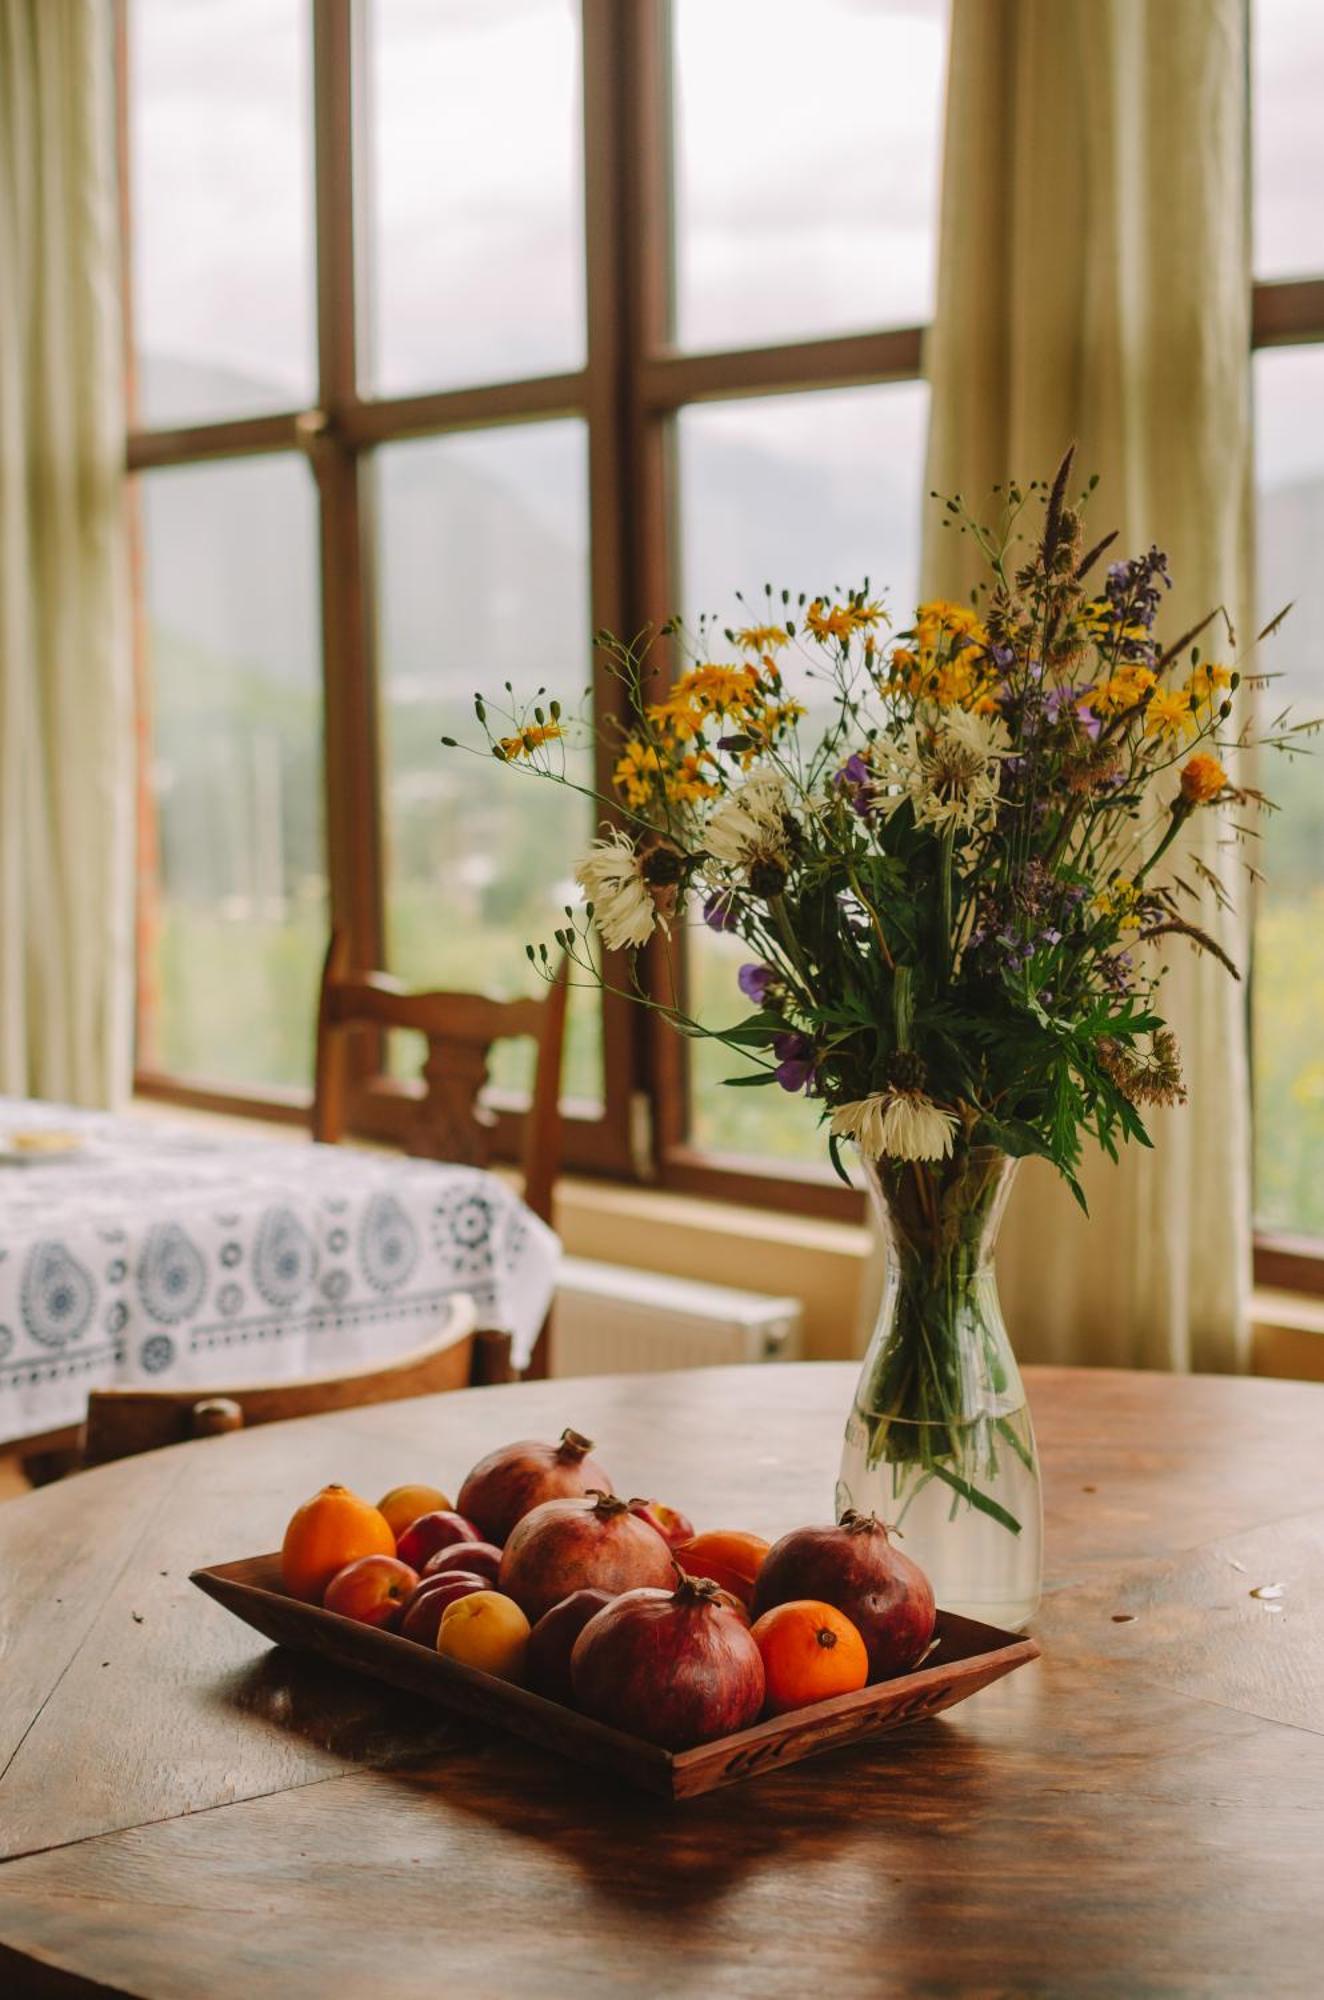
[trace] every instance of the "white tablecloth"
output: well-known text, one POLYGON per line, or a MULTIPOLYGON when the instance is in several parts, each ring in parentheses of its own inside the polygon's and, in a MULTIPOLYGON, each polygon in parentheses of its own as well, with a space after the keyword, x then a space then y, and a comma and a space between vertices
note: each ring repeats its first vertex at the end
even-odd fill
POLYGON ((559 1251, 555 1237, 498 1178, 483 1172, 342 1148, 218 1136, 190 1127, 0 1098, 0 1150, 10 1133, 44 1128, 78 1133, 79 1151, 0 1167, 0 1443, 81 1422, 90 1387, 283 1381, 402 1354, 436 1333, 454 1293, 473 1296, 481 1325, 510 1331, 516 1366, 526 1363, 550 1301, 559 1251))

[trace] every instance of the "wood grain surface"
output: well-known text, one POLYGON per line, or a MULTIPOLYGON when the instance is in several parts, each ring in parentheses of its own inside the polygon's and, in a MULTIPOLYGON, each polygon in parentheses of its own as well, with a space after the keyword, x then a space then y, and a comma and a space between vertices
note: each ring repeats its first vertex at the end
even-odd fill
POLYGON ((0 1991, 178 1996, 653 1996, 953 1994, 1315 1994, 1324 1989, 1324 1626, 1319 1579, 1324 1548, 1324 1387, 1251 1380, 1028 1371, 1045 1461, 1050 1591, 1036 1628, 1045 1656, 936 1720, 673 1807, 319 1662, 273 1649, 187 1586, 188 1570, 272 1544, 296 1501, 333 1477, 375 1494, 409 1476, 453 1487, 475 1456, 510 1437, 586 1429, 619 1487, 663 1496, 706 1525, 740 1525, 768 1535, 828 1514, 851 1368, 821 1365, 524 1384, 367 1409, 188 1444, 87 1474, 0 1507, 0 1991))

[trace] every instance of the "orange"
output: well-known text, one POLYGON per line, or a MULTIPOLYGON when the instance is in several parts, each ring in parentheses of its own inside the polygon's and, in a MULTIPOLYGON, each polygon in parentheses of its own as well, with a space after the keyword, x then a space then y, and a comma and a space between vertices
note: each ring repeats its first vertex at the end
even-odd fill
POLYGON ((436 1638, 436 1650, 443 1656, 507 1680, 518 1681, 522 1676, 531 1628, 528 1619, 514 1600, 495 1590, 473 1592, 452 1602, 444 1611, 436 1638))
POLYGON ((388 1522, 380 1512, 344 1486, 328 1485, 295 1512, 286 1530, 282 1550, 282 1575, 286 1590, 295 1597, 320 1603, 328 1582, 346 1565, 368 1555, 395 1556, 396 1542, 388 1522))
POLYGON ((453 1511, 453 1501, 440 1489, 424 1484, 406 1484, 391 1489, 377 1504, 377 1509, 387 1521, 397 1540, 414 1521, 424 1514, 435 1511, 453 1511))
POLYGON ((680 1544, 674 1552, 682 1570, 689 1576, 710 1578, 749 1608, 757 1576, 771 1544, 756 1535, 743 1531, 712 1530, 703 1532, 680 1544))
POLYGON ((791 1600, 766 1611, 754 1624, 751 1632, 759 1647, 765 1670, 767 1711, 776 1714, 864 1688, 868 1678, 868 1653, 862 1636, 854 1624, 832 1605, 812 1600, 791 1600))

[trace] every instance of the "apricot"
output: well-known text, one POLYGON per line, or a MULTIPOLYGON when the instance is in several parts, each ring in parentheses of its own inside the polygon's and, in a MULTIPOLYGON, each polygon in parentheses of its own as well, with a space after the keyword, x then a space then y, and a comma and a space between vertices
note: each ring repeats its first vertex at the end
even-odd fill
POLYGON ((772 1715, 862 1689, 868 1681, 869 1653, 859 1630, 843 1613, 827 1603, 810 1600, 792 1600, 768 1610, 755 1623, 751 1631, 762 1655, 766 1685, 766 1709, 772 1715))
POLYGON ((406 1484, 392 1488, 377 1504, 378 1510, 385 1518, 398 1539, 412 1523, 422 1515, 436 1511, 450 1511, 454 1503, 440 1489, 424 1484, 406 1484))
POLYGON ((437 1635, 438 1654, 506 1680, 517 1681, 522 1678, 531 1629, 529 1621, 515 1601, 494 1590, 483 1590, 460 1597, 445 1609, 437 1635))
POLYGON ((675 1547, 674 1554, 682 1570, 690 1576, 711 1579, 749 1608, 752 1601, 756 1579, 771 1544, 752 1533, 732 1530, 711 1530, 697 1535, 675 1547))
POLYGON ((377 1555, 396 1557, 396 1539, 386 1519, 377 1509, 340 1484, 327 1486, 294 1513, 285 1532, 281 1560, 283 1584, 288 1593, 307 1602, 321 1603, 328 1584, 338 1572, 361 1557, 377 1555))

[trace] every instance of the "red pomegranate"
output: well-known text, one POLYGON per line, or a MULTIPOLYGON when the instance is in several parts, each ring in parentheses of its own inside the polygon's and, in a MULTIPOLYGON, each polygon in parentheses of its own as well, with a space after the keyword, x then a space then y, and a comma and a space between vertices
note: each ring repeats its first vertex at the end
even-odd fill
POLYGON ((513 1529, 504 1549, 498 1580, 500 1590, 515 1599, 532 1623, 565 1597, 583 1588, 601 1588, 614 1595, 643 1585, 668 1586, 675 1570, 670 1552, 656 1530, 632 1514, 625 1502, 608 1493, 546 1501, 524 1516, 513 1529))
POLYGON ((936 1617, 933 1589, 921 1568, 892 1544, 888 1528, 874 1516, 851 1511, 835 1526, 801 1528, 782 1537, 768 1553, 755 1582, 753 1609, 755 1620, 773 1606, 798 1599, 813 1599, 831 1604, 852 1620, 863 1636, 869 1656, 871 1682, 911 1669, 922 1659, 932 1639, 936 1617))
POLYGON ((673 1590, 634 1589, 617 1598, 587 1623, 572 1653, 572 1679, 576 1705, 589 1716, 667 1749, 680 1750, 743 1729, 756 1721, 764 1702, 765 1678, 761 1655, 742 1610, 714 1582, 682 1575, 673 1590))
POLYGON ((593 1441, 567 1427, 556 1445, 526 1439, 500 1448, 480 1460, 468 1474, 456 1502, 458 1512, 477 1524, 480 1539, 502 1546, 517 1522, 535 1507, 550 1499, 613 1491, 611 1478, 590 1456, 593 1441))
POLYGON ((570 1662, 574 1646, 585 1625, 613 1599, 606 1590, 589 1588, 576 1591, 555 1605, 539 1619, 530 1636, 526 1658, 526 1681, 535 1691, 549 1699, 568 1705, 573 1701, 570 1662))

